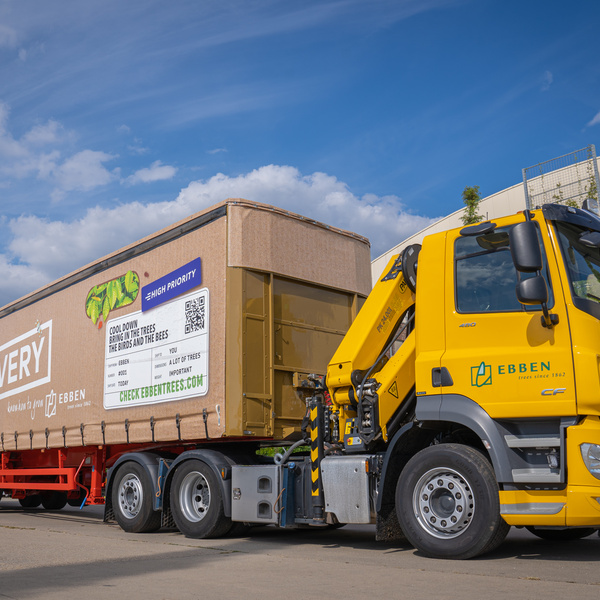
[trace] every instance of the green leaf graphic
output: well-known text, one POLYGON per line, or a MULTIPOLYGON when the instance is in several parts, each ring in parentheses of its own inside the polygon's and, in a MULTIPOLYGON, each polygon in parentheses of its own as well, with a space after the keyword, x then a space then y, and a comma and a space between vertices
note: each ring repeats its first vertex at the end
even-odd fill
POLYGON ((90 304, 90 311, 89 315, 91 319, 93 324, 95 325, 98 319, 100 312, 100 303, 98 302, 92 301, 90 304))
POLYGON ((139 292, 139 275, 133 271, 128 271, 126 274, 107 282, 97 285, 90 289, 87 295, 85 308, 87 316, 96 324, 101 314, 105 322, 111 310, 117 309, 130 304, 136 299, 139 292))

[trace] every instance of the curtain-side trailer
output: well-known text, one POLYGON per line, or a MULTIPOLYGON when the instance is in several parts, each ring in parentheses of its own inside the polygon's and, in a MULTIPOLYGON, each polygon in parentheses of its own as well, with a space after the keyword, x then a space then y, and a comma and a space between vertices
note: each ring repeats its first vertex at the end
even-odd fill
POLYGON ((304 388, 307 373, 322 373, 370 289, 370 253, 367 239, 266 205, 239 200, 228 200, 112 254, 0 309, 0 490, 18 500, 23 507, 60 508, 65 505, 106 504, 106 518, 115 518, 127 531, 148 531, 174 521, 188 535, 218 535, 231 526, 231 466, 237 462, 251 463, 262 460, 256 453, 260 446, 288 444, 302 437, 301 427, 306 411, 304 388), (215 505, 222 498, 219 516, 204 518, 209 504, 215 505))

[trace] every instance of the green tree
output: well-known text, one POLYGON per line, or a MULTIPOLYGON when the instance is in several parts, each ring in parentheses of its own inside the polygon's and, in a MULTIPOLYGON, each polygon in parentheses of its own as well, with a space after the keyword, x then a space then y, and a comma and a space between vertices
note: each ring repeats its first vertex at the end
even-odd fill
POLYGON ((466 206, 464 214, 461 218, 464 225, 468 225, 477 223, 483 220, 483 216, 477 214, 477 211, 481 197, 480 194, 479 186, 466 186, 462 193, 463 202, 466 206))
POLYGON ((588 147, 588 156, 587 167, 588 177, 590 181, 590 185, 586 187, 587 194, 587 198, 591 200, 598 200, 598 190, 596 181, 595 170, 593 166, 593 162, 594 158, 590 147, 588 147))

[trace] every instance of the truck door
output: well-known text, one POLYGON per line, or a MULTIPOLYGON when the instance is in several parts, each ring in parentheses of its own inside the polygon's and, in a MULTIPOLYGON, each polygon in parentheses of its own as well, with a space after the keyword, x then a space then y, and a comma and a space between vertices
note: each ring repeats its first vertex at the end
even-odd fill
POLYGON ((564 416, 576 414, 576 400, 570 332, 564 298, 559 285, 560 280, 551 249, 543 248, 544 273, 550 296, 548 304, 551 313, 558 315, 559 323, 551 328, 543 327, 540 306, 526 307, 518 302, 515 291, 517 279, 509 248, 509 225, 485 234, 466 236, 458 234, 447 236, 446 273, 453 273, 446 286, 446 350, 442 357, 441 366, 447 369, 453 384, 442 388, 443 394, 459 394, 475 400, 492 418, 514 418, 564 416))

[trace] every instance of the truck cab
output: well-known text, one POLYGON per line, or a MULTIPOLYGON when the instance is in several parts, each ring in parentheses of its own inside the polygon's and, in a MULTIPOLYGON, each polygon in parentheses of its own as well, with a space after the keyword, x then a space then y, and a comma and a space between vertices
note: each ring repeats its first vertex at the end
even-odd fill
POLYGON ((428 236, 421 247, 410 247, 390 262, 329 365, 327 381, 345 453, 372 451, 383 457, 377 490, 376 509, 382 535, 397 518, 402 532, 420 550, 432 556, 464 558, 489 551, 502 541, 510 525, 526 526, 541 537, 580 536, 592 533, 600 524, 600 218, 588 211, 565 206, 547 204, 544 208, 428 236))

